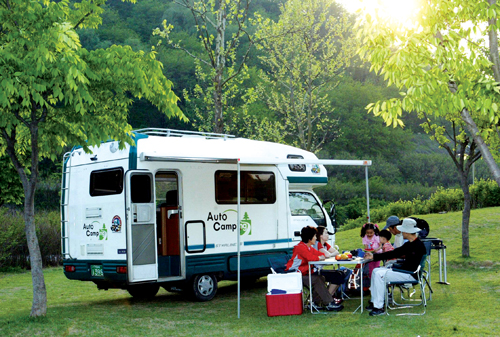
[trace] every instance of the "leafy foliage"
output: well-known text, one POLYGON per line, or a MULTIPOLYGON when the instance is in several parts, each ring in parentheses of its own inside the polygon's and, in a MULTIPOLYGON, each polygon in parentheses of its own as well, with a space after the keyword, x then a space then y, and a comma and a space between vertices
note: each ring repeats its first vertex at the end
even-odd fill
POLYGON ((335 139, 338 131, 337 119, 332 112, 334 108, 328 94, 328 88, 337 85, 340 75, 349 64, 355 50, 356 40, 350 36, 350 26, 349 15, 340 7, 331 1, 301 1, 291 0, 280 6, 281 13, 277 22, 268 19, 262 22, 256 35, 258 39, 258 46, 263 52, 259 57, 266 69, 266 74, 261 76, 268 84, 270 91, 264 92, 269 108, 278 114, 287 135, 286 139, 289 143, 312 152, 317 152, 325 142, 335 139))
MULTIPOLYGON (((197 128, 201 131, 211 131, 219 133, 228 132, 226 115, 231 115, 234 111, 233 101, 245 91, 240 89, 242 81, 246 79, 247 60, 253 43, 252 38, 247 26, 249 20, 251 0, 224 1, 220 0, 191 1, 187 0, 177 0, 176 3, 190 12, 194 21, 200 42, 204 49, 202 55, 198 55, 185 47, 180 42, 172 39, 173 25, 164 20, 161 28, 154 29, 153 34, 158 36, 170 46, 175 49, 183 50, 187 56, 195 59, 196 69, 196 75, 199 81, 194 88, 192 94, 201 104, 194 105, 197 128), (237 59, 238 53, 245 42, 247 42, 241 59, 237 59)), ((187 102, 191 102, 188 95, 184 90, 184 96, 187 102)))
POLYGON ((4 204, 21 204, 23 192, 22 186, 19 177, 10 160, 6 155, 0 157, 0 207, 4 204))
POLYGON ((473 138, 492 172, 500 187, 500 170, 492 156, 497 148, 499 139, 497 128, 500 120, 499 106, 500 102, 500 81, 497 31, 499 27, 497 17, 500 7, 496 1, 486 2, 431 0, 433 1, 418 1, 418 11, 409 23, 396 24, 387 18, 366 16, 358 22, 358 35, 364 39, 358 55, 371 64, 373 71, 381 73, 390 85, 394 83, 401 91, 401 97, 374 102, 366 107, 376 115, 382 117, 388 125, 403 126, 401 118, 403 111, 415 111, 420 114, 433 115, 437 117, 446 117, 448 121, 463 121, 463 126, 473 138), (485 47, 484 38, 490 35, 489 46, 485 47), (483 142, 488 141, 492 151, 487 145, 483 142))

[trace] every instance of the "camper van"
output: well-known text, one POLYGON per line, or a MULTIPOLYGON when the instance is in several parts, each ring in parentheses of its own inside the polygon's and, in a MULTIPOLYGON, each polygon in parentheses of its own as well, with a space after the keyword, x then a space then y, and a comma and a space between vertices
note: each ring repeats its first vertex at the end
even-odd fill
POLYGON ((300 239, 300 229, 305 226, 326 226, 330 232, 334 232, 330 216, 312 189, 327 184, 327 173, 323 165, 314 164, 318 159, 314 154, 291 146, 224 135, 162 129, 142 129, 133 132, 134 145, 120 149, 116 141, 104 142, 87 153, 79 147, 64 155, 61 198, 62 247, 64 272, 68 279, 94 282, 99 289, 126 288, 133 297, 153 297, 162 286, 169 291, 181 290, 189 292, 196 300, 205 301, 214 298, 219 280, 237 280, 238 261, 241 279, 256 279, 269 273, 268 258, 281 254, 289 254, 300 239), (240 180, 240 198, 236 191, 240 180))

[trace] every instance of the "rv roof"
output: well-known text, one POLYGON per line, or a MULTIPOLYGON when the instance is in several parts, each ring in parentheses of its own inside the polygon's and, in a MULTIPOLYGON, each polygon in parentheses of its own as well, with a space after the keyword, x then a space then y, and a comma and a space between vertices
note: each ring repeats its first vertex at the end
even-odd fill
POLYGON ((304 159, 318 159, 313 153, 287 145, 269 142, 245 139, 246 138, 228 138, 218 137, 216 138, 200 136, 190 137, 183 136, 175 137, 170 136, 168 137, 152 135, 137 141, 137 151, 138 155, 154 157, 202 158, 239 159, 243 160, 246 159, 272 161, 287 159, 288 155, 300 156, 304 159))

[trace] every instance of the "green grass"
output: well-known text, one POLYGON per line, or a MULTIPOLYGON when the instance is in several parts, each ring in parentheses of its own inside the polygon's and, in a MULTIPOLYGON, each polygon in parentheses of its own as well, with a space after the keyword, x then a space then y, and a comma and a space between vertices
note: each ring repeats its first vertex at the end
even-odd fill
MULTIPOLYGON (((428 304, 427 313, 420 317, 397 317, 393 316, 369 317, 366 311, 363 315, 350 313, 357 306, 358 300, 347 301, 343 312, 324 315, 312 315, 306 312, 300 316, 267 317, 265 298, 267 279, 263 278, 249 288, 242 289, 241 304, 241 319, 237 318, 236 286, 234 282, 221 282, 218 295, 211 302, 199 303, 185 299, 182 294, 168 293, 162 289, 155 299, 150 301, 136 301, 123 290, 98 291, 92 283, 66 280, 60 268, 45 269, 45 278, 48 295, 48 315, 43 319, 29 319, 32 296, 31 273, 0 273, 0 336, 21 336, 30 335, 53 336, 75 335, 86 336, 184 336, 237 335, 241 336, 270 335, 288 336, 299 335, 367 336, 371 335, 414 336, 500 336, 498 320, 500 309, 499 252, 500 207, 475 210, 472 213, 470 231, 471 258, 461 258, 461 213, 436 214, 423 216, 431 226, 430 236, 442 238, 447 246, 448 276, 449 285, 438 285, 437 254, 433 250, 432 263, 433 299, 428 304)), ((342 249, 353 249, 362 246, 358 229, 337 233, 337 242, 342 249)))

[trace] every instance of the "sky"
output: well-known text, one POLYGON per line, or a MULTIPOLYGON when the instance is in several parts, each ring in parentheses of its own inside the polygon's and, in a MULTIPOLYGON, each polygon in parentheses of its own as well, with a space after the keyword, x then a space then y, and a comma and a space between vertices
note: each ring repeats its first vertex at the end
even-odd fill
POLYGON ((404 22, 408 20, 411 15, 415 10, 415 0, 336 0, 340 3, 344 5, 346 9, 352 12, 356 12, 358 9, 362 8, 366 9, 369 13, 373 14, 377 10, 381 11, 385 16, 389 16, 391 19, 405 23, 404 22))

